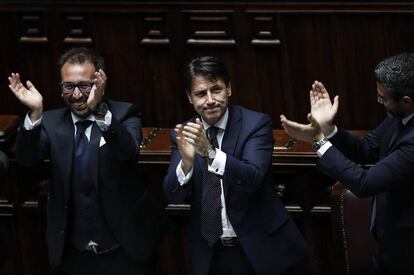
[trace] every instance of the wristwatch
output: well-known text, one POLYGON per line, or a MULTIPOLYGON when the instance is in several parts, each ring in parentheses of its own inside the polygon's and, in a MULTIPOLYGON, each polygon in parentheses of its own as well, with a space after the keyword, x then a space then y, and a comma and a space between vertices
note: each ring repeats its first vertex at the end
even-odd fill
POLYGON ((207 153, 207 157, 210 161, 214 160, 214 159, 216 156, 216 152, 215 147, 211 146, 208 150, 207 153))
POLYGON ((96 110, 92 111, 92 114, 96 117, 100 118, 104 118, 109 108, 108 109, 108 105, 104 102, 102 102, 97 106, 96 110))
POLYGON ((328 140, 325 136, 324 138, 320 140, 313 143, 312 146, 312 147, 314 151, 318 151, 328 140))

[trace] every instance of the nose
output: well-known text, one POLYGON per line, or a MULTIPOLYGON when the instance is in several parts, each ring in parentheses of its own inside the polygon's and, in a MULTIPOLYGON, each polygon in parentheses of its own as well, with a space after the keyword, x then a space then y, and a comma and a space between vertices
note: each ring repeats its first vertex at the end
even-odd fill
POLYGON ((75 87, 74 91, 73 92, 72 97, 77 100, 81 98, 82 96, 82 94, 78 87, 75 87))
POLYGON ((213 104, 214 102, 214 100, 210 91, 207 91, 207 96, 206 94, 207 98, 207 104, 213 104))

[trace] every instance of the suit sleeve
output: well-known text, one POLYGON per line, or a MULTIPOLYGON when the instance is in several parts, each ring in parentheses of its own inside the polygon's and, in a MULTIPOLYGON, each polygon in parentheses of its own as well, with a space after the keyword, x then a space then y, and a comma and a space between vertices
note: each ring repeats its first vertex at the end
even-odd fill
POLYGON ((33 166, 37 164, 48 157, 49 153, 49 139, 47 133, 43 127, 43 123, 31 130, 25 130, 24 127, 20 127, 17 137, 16 146, 16 155, 17 159, 21 165, 26 166, 33 166))
MULTIPOLYGON (((166 177, 164 179, 163 185, 164 193, 166 196, 168 201, 172 203, 183 203, 188 202, 189 198, 190 198, 193 179, 193 177, 185 184, 181 186, 178 180, 176 173, 176 169, 181 159, 181 156, 178 149, 174 129, 171 132, 171 156, 170 163, 166 177)), ((195 160, 193 165, 197 165, 195 160)))
POLYGON ((366 197, 381 193, 392 189, 400 187, 405 184, 410 184, 414 175, 414 140, 412 139, 401 144, 399 148, 391 153, 367 170, 361 167, 349 159, 336 148, 333 146, 327 150, 318 163, 318 167, 324 172, 330 176, 340 181, 356 195, 360 197, 366 197))
POLYGON ((142 135, 141 130, 141 121, 139 115, 140 114, 136 106, 130 104, 124 115, 120 116, 120 118, 116 117, 113 113, 111 124, 107 131, 101 132, 104 138, 108 145, 112 148, 119 160, 133 160, 137 158, 139 151, 141 140, 142 135))
POLYGON ((380 125, 370 132, 367 136, 363 137, 355 136, 340 128, 339 127, 338 132, 336 135, 329 139, 330 142, 349 159, 359 164, 370 164, 374 163, 378 161, 379 147, 380 141, 384 134, 389 128, 389 117, 380 124, 380 125))
POLYGON ((270 118, 265 115, 252 129, 244 142, 240 156, 234 156, 227 153, 227 160, 224 175, 224 183, 229 184, 229 188, 235 191, 239 191, 253 193, 260 189, 270 169, 274 142, 272 131, 272 124, 270 118))

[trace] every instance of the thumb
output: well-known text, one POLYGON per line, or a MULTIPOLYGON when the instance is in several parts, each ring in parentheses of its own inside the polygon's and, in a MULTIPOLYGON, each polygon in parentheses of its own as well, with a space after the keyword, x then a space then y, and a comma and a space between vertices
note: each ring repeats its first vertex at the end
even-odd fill
POLYGON ((31 91, 37 91, 35 87, 30 80, 27 80, 26 82, 27 88, 31 91))
POLYGON ((332 109, 335 113, 336 114, 338 110, 339 104, 339 95, 336 95, 334 98, 334 102, 332 108, 332 109))
POLYGON ((202 124, 201 119, 197 117, 195 121, 196 123, 202 126, 202 124))
POLYGON ((308 113, 307 118, 310 123, 315 126, 318 126, 319 128, 319 124, 312 115, 311 113, 308 113))

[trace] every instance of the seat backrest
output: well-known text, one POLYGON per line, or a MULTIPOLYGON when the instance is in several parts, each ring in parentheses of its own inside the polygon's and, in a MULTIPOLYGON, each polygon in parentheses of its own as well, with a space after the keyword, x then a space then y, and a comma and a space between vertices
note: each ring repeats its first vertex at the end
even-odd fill
POLYGON ((375 248, 375 242, 370 231, 372 204, 372 198, 359 198, 347 189, 345 189, 341 183, 337 182, 333 187, 331 192, 332 212, 332 222, 334 245, 336 251, 335 260, 335 269, 337 269, 337 274, 345 274, 349 275, 362 274, 370 274, 372 263, 371 265, 372 258, 375 248))

